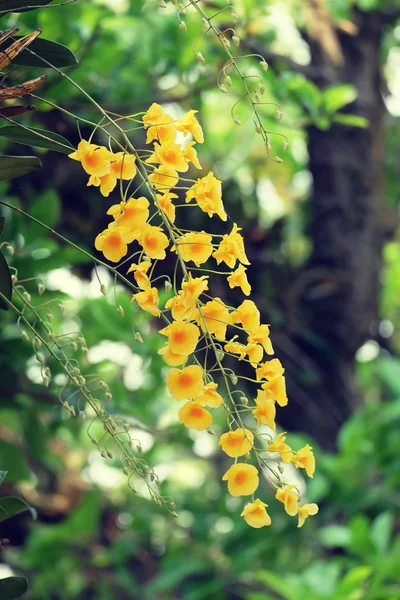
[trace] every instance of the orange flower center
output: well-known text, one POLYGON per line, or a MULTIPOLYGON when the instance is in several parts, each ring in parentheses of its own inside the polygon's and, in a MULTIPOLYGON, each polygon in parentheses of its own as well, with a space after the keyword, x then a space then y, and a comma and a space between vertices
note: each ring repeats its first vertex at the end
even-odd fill
POLYGON ((85 158, 88 166, 92 167, 96 166, 99 162, 98 156, 99 156, 97 152, 95 151, 92 152, 87 154, 85 158))
POLYGON ((243 439, 243 437, 241 437, 237 436, 231 435, 229 437, 229 443, 230 445, 235 447, 240 445, 242 443, 243 439))
POLYGON ((252 510, 251 513, 252 515, 257 517, 258 516, 262 516, 264 511, 263 507, 258 506, 252 510))
POLYGON ((157 240, 155 237, 151 236, 146 236, 146 239, 145 239, 147 247, 151 249, 155 249, 157 246, 157 240))
POLYGON ((241 471, 236 475, 234 480, 237 485, 242 485, 246 482, 247 478, 247 476, 246 472, 242 471, 241 471))
POLYGON ((178 344, 182 344, 186 342, 187 338, 187 334, 186 332, 181 330, 182 331, 177 331, 173 333, 172 337, 172 341, 178 343, 178 344))
POLYGON ((194 418, 201 418, 203 413, 203 409, 200 407, 191 407, 189 412, 191 417, 194 418))
POLYGON ((188 374, 182 374, 180 377, 180 378, 179 382, 182 387, 187 387, 191 386, 193 382, 192 377, 188 374))
POLYGON ((117 248, 119 247, 121 243, 121 241, 120 237, 116 234, 108 237, 108 245, 112 247, 113 248, 117 248))

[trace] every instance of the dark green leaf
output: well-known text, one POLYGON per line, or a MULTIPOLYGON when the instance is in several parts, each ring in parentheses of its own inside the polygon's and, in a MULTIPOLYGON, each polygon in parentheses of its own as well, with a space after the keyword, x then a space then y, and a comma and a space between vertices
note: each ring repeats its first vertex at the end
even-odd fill
MULTIPOLYGON (((40 59, 42 58, 53 66, 60 68, 77 64, 78 62, 74 54, 64 45, 44 39, 38 38, 29 45, 29 49, 25 49, 13 59, 12 64, 14 65, 36 67, 43 69, 51 67, 40 59), (31 53, 33 51, 35 55, 31 53)), ((22 36, 16 36, 10 40, 5 41, 0 47, 0 51, 4 51, 10 44, 22 36)))
POLYGON ((0 0, 0 17, 9 12, 23 12, 33 10, 41 6, 45 6, 54 0, 0 0))
POLYGON ((0 216, 0 234, 1 234, 4 228, 5 218, 2 216, 0 216))
POLYGON ((20 498, 19 497, 6 497, 0 498, 0 523, 16 515, 26 511, 30 511, 33 518, 36 519, 36 511, 20 498))
POLYGON ((4 579, 0 580, 0 596, 2 600, 10 600, 21 597, 28 589, 28 580, 24 577, 9 577, 4 579))
POLYGON ((23 452, 21 449, 12 443, 4 440, 0 438, 0 448, 1 466, 8 470, 7 480, 12 483, 29 480, 30 476, 30 471, 23 452))
POLYGON ((26 174, 33 171, 39 170, 42 166, 41 161, 36 157, 0 156, 0 181, 9 180, 26 174))
POLYGON ((14 126, 7 126, 0 128, 0 137, 3 137, 13 142, 42 148, 46 148, 68 154, 74 149, 68 141, 61 135, 37 128, 24 129, 16 125, 14 126))
POLYGON ((0 471, 0 486, 1 486, 7 474, 7 471, 0 471))
MULTIPOLYGON (((7 299, 11 300, 12 294, 12 287, 11 274, 7 262, 4 257, 0 250, 0 293, 4 295, 7 299)), ((0 296, 0 309, 8 310, 8 306, 6 302, 0 296)))

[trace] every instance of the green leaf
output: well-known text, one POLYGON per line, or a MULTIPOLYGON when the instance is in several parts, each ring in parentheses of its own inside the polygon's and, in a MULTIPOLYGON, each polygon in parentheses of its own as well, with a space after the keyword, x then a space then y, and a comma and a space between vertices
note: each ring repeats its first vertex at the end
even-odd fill
MULTIPOLYGON (((65 46, 61 44, 45 39, 37 38, 29 45, 29 49, 25 49, 13 59, 12 64, 22 66, 37 67, 43 69, 52 68, 40 59, 42 58, 52 64, 51 65, 59 68, 74 65, 78 63, 76 56, 65 46), (33 51, 36 55, 31 54, 33 51)), ((0 51, 3 51, 16 40, 22 36, 16 36, 10 40, 6 40, 0 47, 0 51)))
POLYGON ((352 569, 348 572, 346 574, 341 581, 337 591, 339 596, 349 597, 350 593, 359 588, 368 578, 372 573, 374 569, 370 566, 359 566, 352 569))
POLYGON ((22 176, 30 172, 38 170, 42 167, 41 161, 36 157, 32 157, 26 156, 22 157, 12 156, 0 156, 0 181, 10 180, 16 177, 22 176))
POLYGON ((4 227, 5 219, 3 216, 0 216, 0 236, 3 231, 4 227))
POLYGON ((1 486, 5 479, 7 474, 7 471, 0 471, 0 486, 1 486))
POLYGON ((68 154, 74 149, 67 139, 58 134, 37 128, 30 128, 29 131, 18 126, 11 126, 0 127, 0 137, 2 137, 13 142, 42 148, 45 148, 68 154))
POLYGON ((6 497, 0 498, 0 523, 16 515, 26 511, 30 511, 33 519, 36 519, 36 511, 20 498, 19 497, 6 497))
MULTIPOLYGON (((55 190, 50 189, 43 192, 31 206, 30 211, 31 216, 46 224, 48 227, 53 227, 60 221, 61 206, 60 199, 55 190)), ((36 227, 37 225, 32 223, 32 226, 36 227)))
POLYGON ((7 480, 12 483, 15 483, 20 481, 29 480, 30 476, 30 471, 23 452, 20 448, 11 443, 0 438, 0 455, 3 468, 7 468, 8 472, 7 480))
POLYGON ((394 516, 392 512, 386 511, 377 516, 374 520, 370 532, 372 540, 377 550, 380 555, 384 555, 388 550, 390 542, 391 537, 393 532, 394 520, 394 516))
POLYGON ((291 585, 289 585, 280 577, 271 571, 262 570, 255 574, 254 579, 259 582, 267 586, 270 590, 279 594, 286 600, 296 600, 297 596, 296 592, 291 585))
POLYGON ((330 525, 321 528, 318 533, 318 537, 323 545, 328 548, 341 547, 345 547, 349 545, 351 537, 351 532, 347 526, 339 525, 330 525))
POLYGON ((358 115, 346 114, 337 114, 332 117, 332 121, 348 126, 362 128, 369 128, 369 120, 364 117, 358 115))
POLYGON ((7 12, 18 12, 34 10, 34 9, 48 4, 54 0, 0 0, 0 17, 7 12))
POLYGON ((8 577, 0 580, 0 596, 2 600, 10 600, 21 597, 28 589, 28 580, 24 577, 8 577))
POLYGON ((326 87, 323 91, 323 103, 327 112, 332 113, 337 111, 344 106, 352 102, 356 99, 358 94, 354 86, 350 85, 342 84, 344 85, 338 85, 326 87))
MULTIPOLYGON (((0 250, 0 293, 4 295, 7 299, 11 300, 12 296, 12 285, 11 274, 6 260, 0 250)), ((8 310, 8 306, 6 302, 0 296, 0 309, 4 310, 8 310)))

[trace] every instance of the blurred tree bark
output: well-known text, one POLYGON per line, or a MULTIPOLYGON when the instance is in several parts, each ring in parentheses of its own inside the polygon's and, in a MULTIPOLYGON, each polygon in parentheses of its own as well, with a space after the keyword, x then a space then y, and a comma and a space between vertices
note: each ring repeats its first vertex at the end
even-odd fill
POLYGON ((291 346, 284 332, 276 335, 276 343, 285 355, 289 390, 292 403, 290 411, 281 411, 279 418, 283 428, 308 432, 314 436, 323 447, 333 450, 339 428, 361 401, 355 373, 355 353, 366 340, 377 335, 378 305, 383 241, 390 231, 388 209, 384 206, 382 173, 385 105, 382 96, 384 89, 380 66, 382 39, 387 15, 376 12, 363 13, 355 8, 351 33, 336 29, 331 21, 330 30, 319 0, 309 4, 314 9, 308 42, 311 50, 311 61, 306 74, 320 89, 333 84, 350 83, 357 89, 358 97, 350 107, 350 112, 368 118, 370 126, 364 129, 335 124, 326 132, 312 126, 308 130, 309 167, 314 181, 310 202, 311 218, 310 232, 313 248, 309 261, 297 275, 289 293, 290 298, 296 297, 296 301, 285 308, 293 314, 286 315, 289 323, 295 323, 290 332, 291 346), (318 29, 318 17, 322 20, 318 29))

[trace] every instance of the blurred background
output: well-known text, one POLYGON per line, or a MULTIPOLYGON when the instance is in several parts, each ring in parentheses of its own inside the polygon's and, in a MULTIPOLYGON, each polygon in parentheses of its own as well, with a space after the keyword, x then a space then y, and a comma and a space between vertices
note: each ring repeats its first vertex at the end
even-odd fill
MULTIPOLYGON (((102 297, 91 263, 79 252, 60 243, 39 226, 7 210, 3 239, 13 240, 18 248, 11 262, 24 279, 40 274, 47 285, 46 299, 65 302, 64 318, 54 309, 54 324, 59 333, 80 330, 90 346, 87 360, 81 357, 82 373, 97 372, 108 381, 114 396, 108 410, 126 415, 148 461, 160 476, 162 493, 173 496, 180 519, 174 519, 151 503, 139 485, 137 497, 129 491, 118 461, 102 460, 87 436, 87 423, 65 417, 59 405, 57 384, 63 385, 62 374, 53 369, 53 385, 44 389, 31 345, 22 341, 12 314, 0 313, 0 468, 9 471, 0 494, 23 496, 39 513, 35 522, 27 512, 4 523, 0 534, 11 542, 0 554, 0 578, 13 573, 29 577, 28 600, 320 600, 400 600, 400 241, 399 237, 400 73, 400 3, 396 0, 236 0, 242 54, 260 53, 270 65, 265 77, 265 99, 282 107, 282 120, 272 104, 262 108, 267 130, 288 136, 290 147, 285 153, 280 135, 271 135, 272 155, 285 159, 282 164, 269 160, 244 103, 237 108, 243 126, 234 125, 229 110, 239 96, 220 94, 215 81, 225 56, 213 38, 203 37, 195 47, 206 57, 206 65, 194 61, 192 45, 203 29, 193 11, 185 16, 188 32, 185 36, 177 25, 176 6, 133 0, 95 0, 4 17, 2 27, 20 26, 23 35, 40 26, 45 37, 69 46, 81 63, 66 71, 103 106, 122 115, 144 110, 155 100, 176 116, 197 108, 207 142, 198 150, 202 166, 224 181, 224 200, 227 211, 243 230, 251 266, 248 271, 254 299, 271 327, 275 352, 285 365, 290 405, 278 413, 278 427, 289 432, 292 447, 311 443, 317 458, 317 474, 307 482, 307 501, 320 504, 320 512, 301 529, 276 504, 265 482, 263 491, 274 524, 265 530, 250 529, 239 516, 242 501, 228 496, 220 479, 228 464, 217 446, 217 436, 188 431, 177 423, 177 407, 165 394, 163 360, 155 353, 162 343, 150 318, 132 307, 128 290, 118 289, 119 302, 125 309, 125 320, 118 317, 112 292, 102 297), (135 343, 132 330, 140 331, 146 343, 135 343)), ((64 155, 37 150, 44 166, 41 171, 0 185, 0 197, 23 208, 76 243, 93 251, 93 239, 108 221, 105 210, 119 199, 117 192, 105 200, 95 188, 86 188, 86 175, 64 155)), ((97 117, 90 105, 65 81, 52 72, 39 94, 88 119, 97 117)), ((76 146, 79 137, 74 120, 35 99, 37 110, 19 121, 58 132, 76 146)), ((16 84, 41 74, 39 69, 13 68, 9 80, 16 84)), ((30 155, 31 149, 1 141, 3 154, 30 155)), ((258 71, 257 58, 242 59, 242 65, 249 73, 258 71)), ((194 229, 207 229, 210 220, 195 213, 194 229)), ((218 25, 231 24, 230 10, 219 14, 218 25)), ((242 295, 229 291, 230 304, 240 303, 242 295)), ((220 4, 204 1, 210 15, 220 4)), ((100 270, 102 281, 112 287, 107 271, 100 270)), ((142 132, 133 141, 144 144, 142 132)), ((29 291, 38 300, 35 284, 29 291)), ((224 424, 215 423, 218 436, 224 424)))

